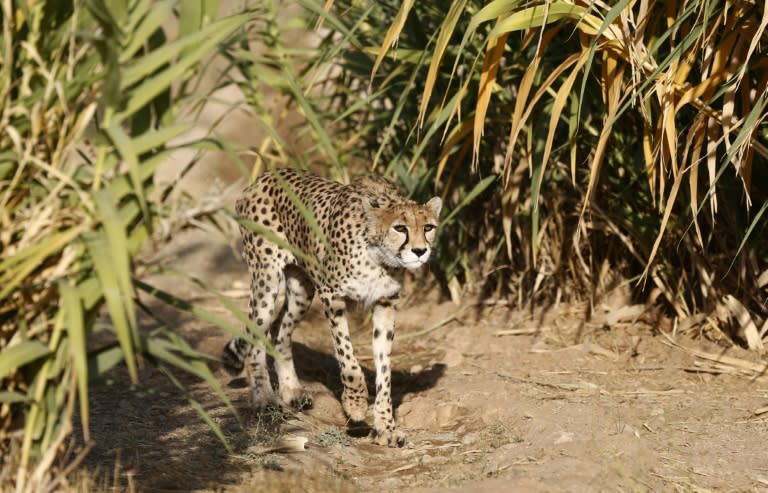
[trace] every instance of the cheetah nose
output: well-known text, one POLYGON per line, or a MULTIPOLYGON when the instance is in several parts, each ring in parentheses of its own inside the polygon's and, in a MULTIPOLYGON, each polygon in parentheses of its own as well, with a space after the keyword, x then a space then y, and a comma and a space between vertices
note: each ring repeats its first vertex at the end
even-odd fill
POLYGON ((425 248, 412 248, 411 252, 412 251, 417 257, 420 257, 426 253, 427 249, 425 248))

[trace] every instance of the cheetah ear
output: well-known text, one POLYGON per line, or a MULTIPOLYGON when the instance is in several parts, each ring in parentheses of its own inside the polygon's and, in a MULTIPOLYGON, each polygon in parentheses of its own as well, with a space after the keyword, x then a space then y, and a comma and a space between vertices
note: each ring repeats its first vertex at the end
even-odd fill
POLYGON ((436 217, 440 217, 439 216, 442 206, 442 202, 441 197, 435 196, 426 203, 425 205, 433 211, 436 217))
POLYGON ((383 212, 383 210, 377 200, 370 198, 362 198, 362 207, 365 218, 366 217, 370 224, 376 224, 380 221, 380 217, 383 212))
POLYGON ((381 206, 377 200, 372 198, 362 198, 362 207, 364 212, 368 216, 376 215, 381 210, 381 206))

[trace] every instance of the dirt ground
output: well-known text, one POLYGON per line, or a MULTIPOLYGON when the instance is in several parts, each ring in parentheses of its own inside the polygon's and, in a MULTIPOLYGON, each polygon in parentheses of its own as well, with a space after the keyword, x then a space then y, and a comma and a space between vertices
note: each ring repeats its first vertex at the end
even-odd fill
MULTIPOLYGON (((120 370, 108 382, 93 389, 92 434, 96 444, 83 465, 106 486, 149 492, 192 491, 334 492, 397 491, 419 492, 768 491, 768 379, 754 377, 764 365, 754 353, 715 344, 662 320, 617 305, 585 322, 580 308, 572 306, 541 308, 528 312, 511 311, 501 303, 457 306, 422 286, 434 283, 426 270, 409 283, 399 315, 393 358, 394 397, 398 422, 408 431, 408 444, 399 450, 374 446, 366 436, 367 428, 349 428, 338 400, 341 389, 326 324, 316 305, 296 332, 295 355, 299 376, 315 396, 312 410, 257 417, 248 411, 249 393, 243 378, 231 378, 213 364, 214 371, 245 422, 245 428, 203 383, 179 376, 230 440, 229 452, 166 377, 147 364, 141 372, 141 385, 131 389, 120 370)), ((247 303, 245 268, 230 246, 209 233, 187 232, 161 255, 171 256, 176 267, 223 291, 244 309, 247 303)), ((204 323, 166 308, 155 309, 198 349, 217 354, 230 336, 204 323)), ((190 297, 217 315, 230 317, 219 301, 193 285, 154 278, 159 287, 190 297)), ((371 386, 370 322, 363 313, 353 320, 353 341, 371 386)), ((150 330, 155 322, 147 318, 143 325, 150 330)))

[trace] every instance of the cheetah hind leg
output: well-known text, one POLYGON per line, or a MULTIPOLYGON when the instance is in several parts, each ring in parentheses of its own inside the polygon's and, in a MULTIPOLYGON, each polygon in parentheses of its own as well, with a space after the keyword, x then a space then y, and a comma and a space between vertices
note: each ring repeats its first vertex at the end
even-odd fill
POLYGON ((277 375, 280 399, 286 404, 298 410, 311 408, 313 403, 311 394, 302 387, 295 370, 292 349, 292 334, 294 329, 303 318, 310 306, 314 292, 314 288, 310 280, 299 269, 289 264, 285 270, 285 277, 286 299, 276 326, 272 328, 272 332, 276 354, 274 364, 277 375))
POLYGON ((249 302, 250 318, 254 322, 255 329, 253 334, 256 342, 250 349, 245 360, 245 368, 252 395, 252 409, 258 414, 264 411, 269 411, 279 408, 276 396, 271 386, 267 363, 265 342, 272 322, 278 290, 282 281, 282 269, 277 266, 269 266, 270 268, 256 268, 251 258, 248 256, 251 275, 251 297, 249 302))
MULTIPOLYGON (((248 373, 247 380, 252 382, 252 369, 250 365, 246 365, 251 358, 258 358, 257 355, 251 355, 251 351, 256 351, 248 341, 242 338, 236 337, 228 342, 224 348, 221 357, 222 363, 222 367, 231 377, 238 377, 247 366, 248 373)), ((278 410, 277 400, 273 393, 268 391, 254 390, 252 400, 253 400, 252 411, 256 414, 278 410)))
POLYGON ((244 368, 246 359, 251 349, 251 345, 243 338, 236 337, 230 340, 224 347, 221 355, 222 367, 230 376, 235 377, 241 374, 244 368))

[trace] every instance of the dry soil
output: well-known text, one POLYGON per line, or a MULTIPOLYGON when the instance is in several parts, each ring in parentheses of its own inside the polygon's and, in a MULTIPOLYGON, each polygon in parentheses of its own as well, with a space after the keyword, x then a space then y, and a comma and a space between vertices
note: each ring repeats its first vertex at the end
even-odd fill
MULTIPOLYGON (((168 379, 149 364, 143 366, 139 387, 129 386, 122 370, 113 371, 109 382, 94 387, 92 406, 92 435, 96 443, 85 462, 86 470, 103 475, 102 484, 141 491, 392 492, 699 491, 764 491, 768 486, 768 466, 765 449, 768 438, 768 381, 756 375, 764 363, 753 353, 706 340, 694 331, 683 333, 667 319, 615 305, 598 308, 587 322, 579 306, 536 307, 528 311, 510 311, 503 303, 454 305, 440 297, 427 270, 413 277, 400 310, 393 358, 396 417, 409 434, 408 445, 396 450, 371 444, 364 426, 349 427, 338 401, 341 388, 325 321, 315 307, 296 331, 295 352, 299 376, 314 395, 314 407, 308 411, 258 416, 248 410, 249 393, 244 379, 227 376, 214 362, 211 366, 242 419, 242 424, 205 384, 182 375, 178 376, 226 435, 232 448, 228 451, 168 379), (707 355, 738 358, 728 364, 712 362, 707 355)), ((188 231, 159 255, 170 256, 178 269, 201 279, 206 286, 223 291, 243 309, 247 305, 246 273, 234 249, 214 235, 188 231)), ((148 304, 198 349, 217 354, 229 335, 205 323, 147 300, 148 304)), ((192 298, 211 312, 235 320, 217 299, 193 284, 151 278, 164 289, 192 298)), ((353 319, 353 341, 370 382, 374 378, 370 357, 370 321, 363 312, 353 319)), ((157 322, 145 316, 143 326, 150 331, 157 322)))

